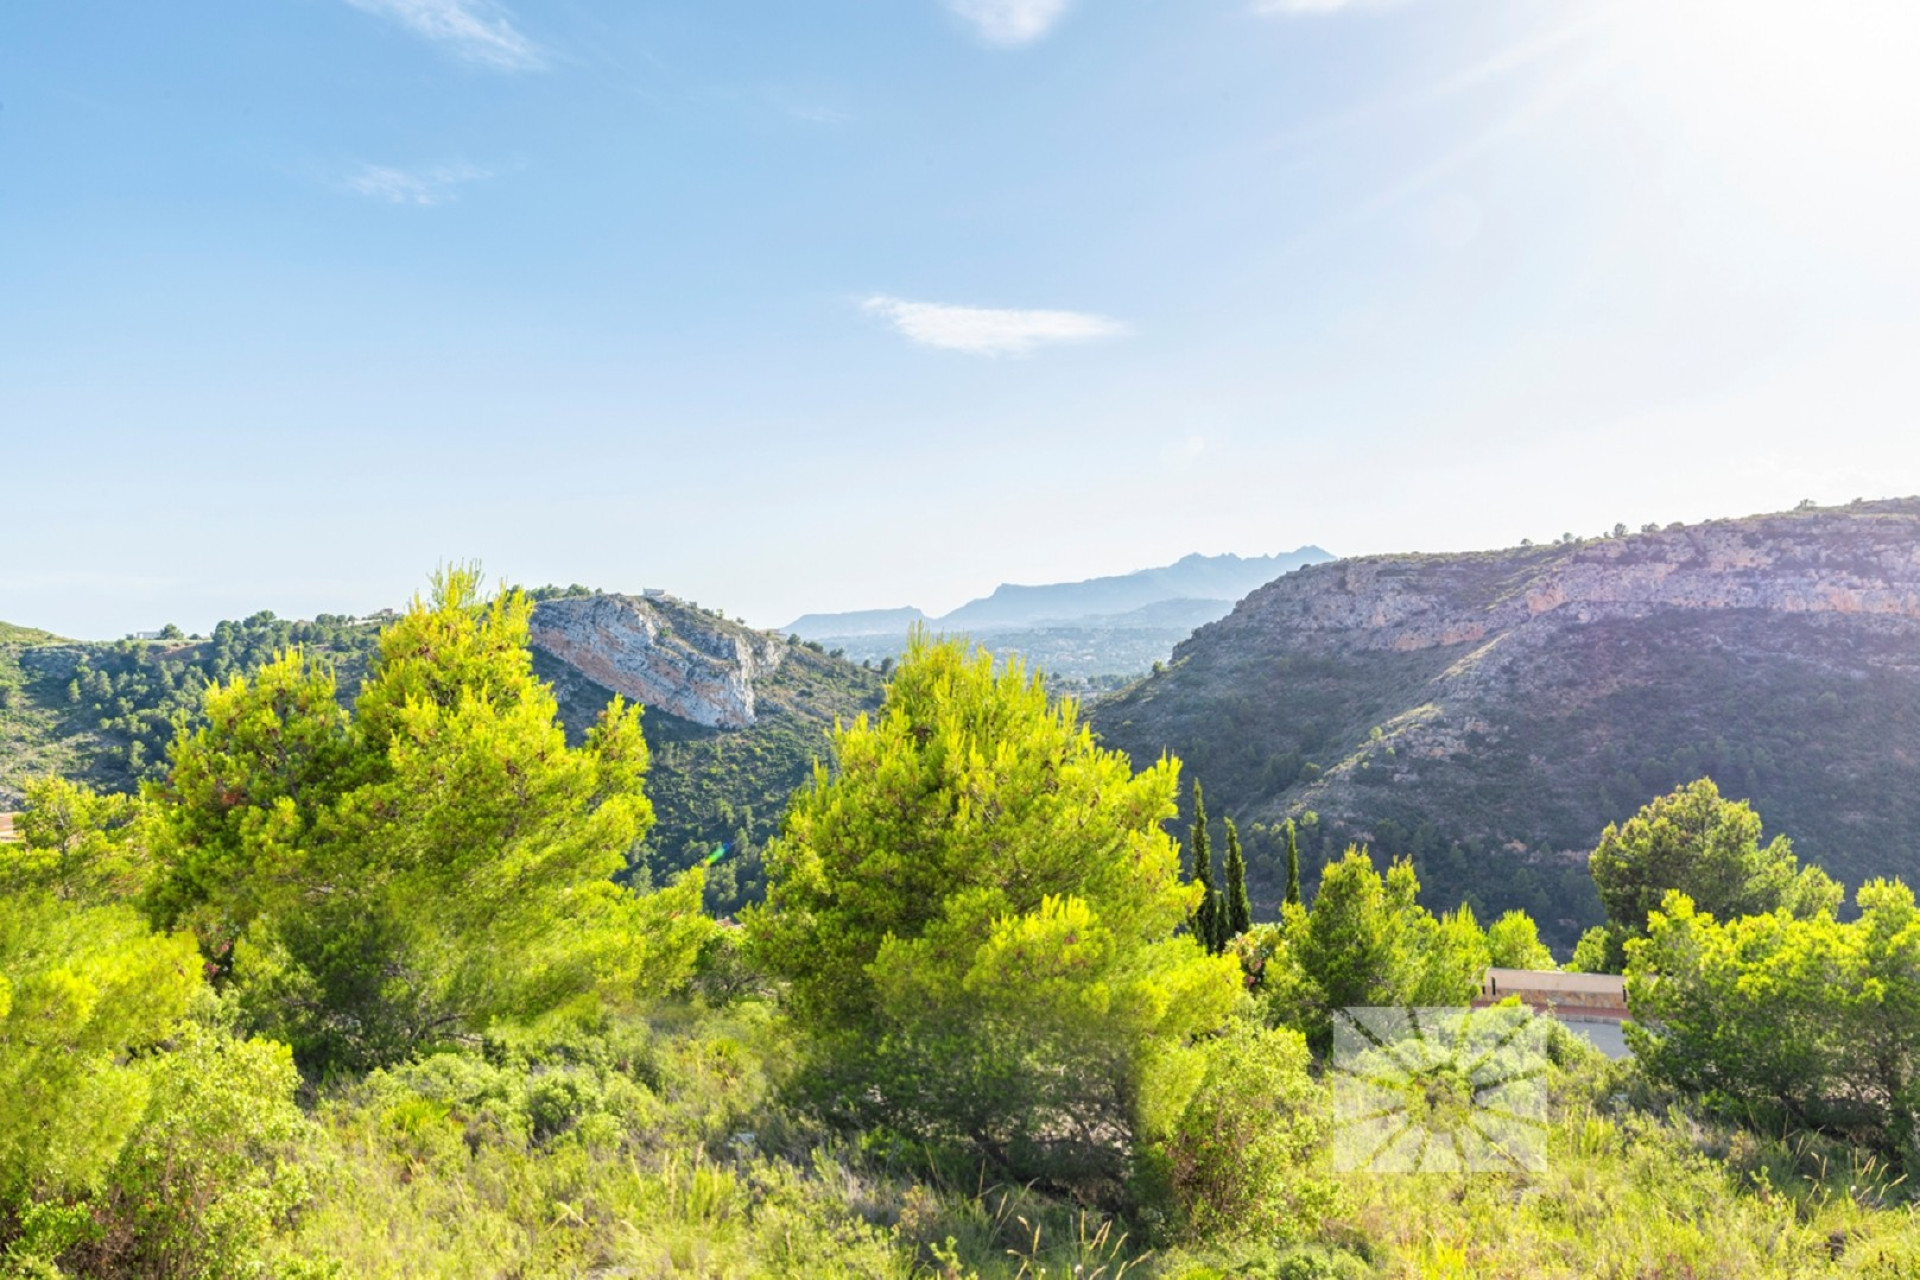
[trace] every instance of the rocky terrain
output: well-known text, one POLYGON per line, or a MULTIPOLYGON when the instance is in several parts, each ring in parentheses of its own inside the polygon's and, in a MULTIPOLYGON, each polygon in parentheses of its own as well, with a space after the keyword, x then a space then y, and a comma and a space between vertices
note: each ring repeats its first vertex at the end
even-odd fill
POLYGON ((640 597, 606 594, 548 600, 536 606, 531 625, 531 645, 609 691, 708 728, 743 729, 755 723, 755 683, 776 672, 789 645, 779 637, 733 624, 666 596, 640 597))
POLYGON ((644 855, 648 873, 659 880, 724 846, 729 854, 709 871, 709 906, 726 912, 759 895, 762 880, 761 849, 775 833, 791 792, 810 778, 814 762, 824 758, 832 724, 878 707, 883 683, 879 671, 829 655, 821 647, 758 631, 669 595, 638 597, 607 594, 547 600, 536 606, 531 637, 537 673, 553 684, 570 737, 580 738, 615 693, 647 706, 643 727, 654 758, 647 786, 657 818, 644 855))
POLYGON ((1562 940, 1594 914, 1582 861, 1606 822, 1626 817, 1650 796, 1704 773, 1747 799, 1807 857, 1852 883, 1871 874, 1915 872, 1920 837, 1920 499, 1787 513, 1485 554, 1364 557, 1299 570, 1260 589, 1176 649, 1170 668, 1092 710, 1097 731, 1144 761, 1172 749, 1208 787, 1213 804, 1262 829, 1254 869, 1272 871, 1271 823, 1313 812, 1316 852, 1325 857, 1351 838, 1415 858, 1437 899, 1475 898, 1486 908, 1521 904, 1551 923, 1562 940))

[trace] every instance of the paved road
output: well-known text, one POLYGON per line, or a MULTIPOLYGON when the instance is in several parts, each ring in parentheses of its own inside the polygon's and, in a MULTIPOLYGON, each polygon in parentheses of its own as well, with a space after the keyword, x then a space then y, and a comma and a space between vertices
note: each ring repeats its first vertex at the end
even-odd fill
POLYGON ((1563 1017, 1559 1019, 1568 1029, 1586 1038, 1611 1059, 1623 1059, 1631 1053, 1624 1038, 1621 1022, 1613 1019, 1563 1017))

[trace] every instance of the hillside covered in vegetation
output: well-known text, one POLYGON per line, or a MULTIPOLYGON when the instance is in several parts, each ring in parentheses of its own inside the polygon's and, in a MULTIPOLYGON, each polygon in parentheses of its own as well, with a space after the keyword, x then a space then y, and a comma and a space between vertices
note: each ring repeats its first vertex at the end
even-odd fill
POLYGON ((616 694, 645 706, 644 728, 654 757, 650 788, 657 821, 643 852, 648 874, 658 880, 723 853, 707 870, 708 903, 717 912, 728 913, 764 894, 763 847, 776 833, 790 795, 810 780, 835 724, 877 708, 888 659, 862 666, 825 652, 823 646, 753 629, 678 598, 596 595, 547 599, 536 608, 530 633, 537 672, 554 684, 568 734, 578 742, 616 694))
MULTIPOLYGON (((1593 959, 1623 958, 1637 1059, 1612 1063, 1512 1001, 1465 1016, 1493 1048, 1406 1060, 1386 1084, 1399 1137, 1387 1152, 1353 1108, 1337 1034, 1347 1010, 1464 1007, 1488 965, 1546 964, 1532 920, 1422 907, 1416 870, 1349 850, 1269 925, 1250 921, 1233 825, 1222 872, 1205 817, 1180 811, 1180 762, 1133 768, 1035 680, 961 644, 915 641, 872 714, 832 730, 829 768, 794 796, 766 853, 767 899, 730 926, 703 912, 703 866, 649 888, 622 877, 653 820, 652 757, 637 708, 612 701, 572 734, 530 644, 546 628, 522 593, 484 596, 474 575, 453 571, 381 636, 350 699, 328 666, 296 651, 218 683, 138 799, 50 777, 29 785, 19 842, 0 846, 0 1264, 8 1276, 224 1280, 230 1277, 695 1276, 1357 1280, 1361 1277, 1904 1277, 1920 1263, 1911 1193, 1920 1033, 1920 909, 1899 881, 1860 885, 1857 921, 1835 919, 1842 888, 1759 838, 1759 816, 1703 782, 1656 800, 1605 838, 1592 866, 1609 914, 1593 959), (1532 1090, 1523 1136, 1485 1128, 1518 1082, 1532 1090)), ((663 621, 616 603, 583 616, 663 621)))
MULTIPOLYGON (((652 631, 625 634, 627 658, 636 652, 666 656, 651 682, 618 690, 646 708, 647 733, 655 753, 652 792, 656 821, 632 860, 643 877, 664 878, 726 849, 707 877, 710 903, 724 913, 760 896, 763 880, 759 851, 774 832, 789 795, 810 777, 834 723, 878 706, 881 672, 825 653, 822 647, 754 631, 713 611, 667 596, 641 600, 575 588, 543 587, 528 593, 542 618, 597 608, 655 619, 652 631), (717 723, 713 692, 731 681, 750 691, 756 711, 749 720, 717 723)), ((237 675, 251 675, 290 647, 331 666, 343 706, 356 695, 388 617, 361 619, 325 615, 310 621, 285 620, 265 612, 218 625, 210 636, 81 643, 23 627, 0 628, 0 810, 19 806, 28 782, 51 772, 122 793, 161 776, 177 724, 199 726, 206 689, 237 675)), ((539 638, 560 633, 535 627, 528 640, 539 672, 558 689, 563 720, 578 741, 617 692, 594 678, 623 683, 594 645, 611 652, 624 640, 603 634, 559 656, 539 638)))
POLYGON ((1306 568, 1269 584, 1179 647, 1169 667, 1091 710, 1099 734, 1143 764, 1170 750, 1183 758, 1217 805, 1247 826, 1257 886, 1270 901, 1278 890, 1278 824, 1295 817, 1316 867, 1354 839, 1414 861, 1436 902, 1473 901, 1486 912, 1523 906, 1562 947, 1600 915, 1583 863, 1603 827, 1630 814, 1643 798, 1703 775, 1755 803, 1805 858, 1847 881, 1913 871, 1920 844, 1920 758, 1904 746, 1920 716, 1920 500, 1908 499, 1680 526, 1480 554, 1366 557, 1306 568))
POLYGON ((382 620, 323 615, 311 621, 285 620, 263 610, 244 620, 221 622, 208 637, 189 637, 170 627, 158 639, 78 643, 25 627, 0 626, 0 807, 14 807, 31 779, 54 771, 110 790, 130 790, 142 780, 159 777, 178 717, 197 718, 207 686, 258 669, 287 647, 297 647, 334 666, 343 699, 356 691, 377 640, 382 620))

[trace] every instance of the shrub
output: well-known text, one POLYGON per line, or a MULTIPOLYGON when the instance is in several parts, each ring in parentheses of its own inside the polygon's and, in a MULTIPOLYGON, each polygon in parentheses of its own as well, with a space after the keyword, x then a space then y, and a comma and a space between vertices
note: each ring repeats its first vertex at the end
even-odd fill
POLYGON ((288 1046, 265 1041, 236 1039, 209 1028, 188 1023, 174 1050, 152 1059, 146 1070, 151 1083, 147 1112, 115 1165, 98 1211, 103 1227, 100 1239, 81 1251, 86 1274, 218 1280, 270 1274, 268 1257, 277 1238, 312 1194, 311 1168, 302 1153, 317 1136, 293 1101, 298 1079, 288 1046))
POLYGON ((1328 1105, 1324 1092, 1307 1074, 1310 1057, 1304 1038, 1295 1030, 1270 1030, 1240 1022, 1204 1046, 1205 1075, 1151 1162, 1164 1180, 1177 1230, 1189 1239, 1231 1240, 1246 1237, 1286 1243, 1308 1236, 1332 1203, 1332 1187, 1309 1172, 1312 1158, 1329 1125, 1328 1105))

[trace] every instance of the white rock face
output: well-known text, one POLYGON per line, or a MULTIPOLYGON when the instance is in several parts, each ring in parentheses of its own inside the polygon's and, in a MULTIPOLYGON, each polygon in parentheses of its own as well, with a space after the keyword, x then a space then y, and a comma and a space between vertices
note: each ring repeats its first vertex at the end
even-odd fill
MULTIPOLYGON (((1581 647, 1595 625, 1612 625, 1616 646, 1629 643, 1641 622, 1738 615, 1698 641, 1754 673, 1833 665, 1862 679, 1875 664, 1920 668, 1920 499, 1901 499, 1841 508, 1732 520, 1579 543, 1485 553, 1364 557, 1307 568, 1272 582, 1176 650, 1176 660, 1202 651, 1340 659, 1366 654, 1440 653, 1446 657, 1398 711, 1383 711, 1371 740, 1344 743, 1319 779, 1298 787, 1290 802, 1357 823, 1376 807, 1376 794, 1356 781, 1363 771, 1408 788, 1447 765, 1471 775, 1479 757, 1500 749, 1504 721, 1539 717, 1542 708, 1595 710, 1610 695, 1660 675, 1623 647, 1603 661, 1581 647), (1751 620, 1807 620, 1829 628, 1827 644, 1779 650, 1756 642, 1751 620)), ((1545 787, 1552 768, 1508 759, 1506 767, 1535 770, 1545 787)))
POLYGON ((534 609, 531 632, 532 646, 571 666, 596 683, 629 699, 707 727, 739 730, 755 723, 755 681, 776 669, 784 656, 786 644, 777 637, 740 626, 668 597, 648 600, 616 594, 544 601, 534 609))
POLYGON ((1369 557, 1304 569, 1249 595, 1221 628, 1251 627, 1298 636, 1338 634, 1352 648, 1405 651, 1483 642, 1541 620, 1559 623, 1641 616, 1660 610, 1754 610, 1775 613, 1861 615, 1910 622, 1920 619, 1920 514, 1896 502, 1866 508, 1723 522, 1578 545, 1482 555, 1369 557))

